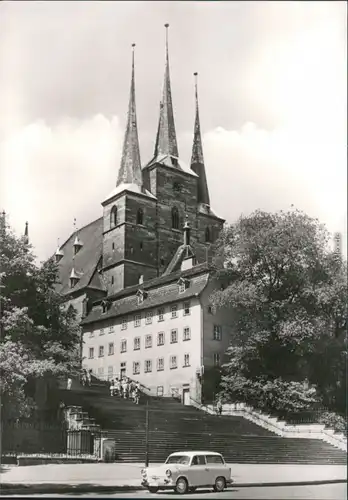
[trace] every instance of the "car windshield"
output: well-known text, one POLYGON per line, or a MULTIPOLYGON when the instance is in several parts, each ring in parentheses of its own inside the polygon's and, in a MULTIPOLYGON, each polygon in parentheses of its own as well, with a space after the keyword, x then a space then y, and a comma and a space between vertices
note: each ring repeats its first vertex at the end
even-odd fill
POLYGON ((175 455, 173 456, 169 456, 166 461, 165 463, 168 464, 179 464, 188 465, 190 460, 190 457, 185 455, 175 455))

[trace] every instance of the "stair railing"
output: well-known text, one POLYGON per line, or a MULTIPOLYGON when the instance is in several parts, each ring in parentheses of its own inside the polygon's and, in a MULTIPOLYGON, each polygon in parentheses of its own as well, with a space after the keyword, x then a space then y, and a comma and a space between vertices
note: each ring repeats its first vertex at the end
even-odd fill
POLYGON ((195 404, 191 405, 194 406, 199 409, 211 414, 211 413, 215 413, 213 409, 210 407, 204 404, 200 403, 192 397, 190 395, 190 401, 191 401, 195 404))

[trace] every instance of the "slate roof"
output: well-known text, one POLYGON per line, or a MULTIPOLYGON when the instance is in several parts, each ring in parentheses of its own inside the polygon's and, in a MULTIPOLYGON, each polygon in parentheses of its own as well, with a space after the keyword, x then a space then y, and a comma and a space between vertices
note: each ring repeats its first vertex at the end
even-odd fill
POLYGON ((153 199, 157 199, 154 195, 144 188, 134 183, 130 183, 126 184, 121 184, 114 188, 112 192, 106 197, 102 204, 104 205, 105 204, 113 198, 117 196, 119 194, 125 191, 130 191, 128 192, 139 194, 143 196, 149 197, 153 199))
POLYGON ((58 292, 64 295, 81 290, 86 287, 95 288, 104 290, 104 287, 98 275, 93 277, 93 284, 90 282, 102 253, 102 242, 103 218, 101 217, 78 230, 72 233, 68 239, 61 247, 64 254, 58 265, 59 269, 60 283, 57 284, 56 288, 58 292), (80 279, 77 284, 72 288, 70 286, 70 275, 73 267, 80 279), (83 245, 74 257, 74 251, 73 244, 77 234, 83 245))
POLYGON ((108 297, 111 303, 109 309, 103 314, 101 301, 96 301, 91 311, 88 315, 82 322, 82 324, 90 324, 102 320, 121 316, 150 308, 156 307, 179 300, 181 301, 201 294, 207 285, 210 274, 208 263, 204 263, 184 271, 179 271, 166 276, 162 276, 154 279, 143 284, 127 288, 116 294, 112 297, 108 297), (184 292, 179 294, 178 287, 178 281, 180 277, 184 277, 190 281, 190 285, 184 292), (146 290, 147 295, 143 302, 139 303, 137 293, 139 289, 146 290))
POLYGON ((210 206, 204 203, 199 203, 198 210, 199 213, 216 218, 220 219, 221 221, 225 222, 225 219, 222 218, 215 213, 210 206))

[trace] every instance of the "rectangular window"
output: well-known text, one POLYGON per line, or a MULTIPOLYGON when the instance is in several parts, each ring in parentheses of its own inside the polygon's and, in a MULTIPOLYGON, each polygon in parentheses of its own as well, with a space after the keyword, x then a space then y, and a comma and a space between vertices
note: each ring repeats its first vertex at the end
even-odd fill
POLYGON ((152 335, 146 335, 145 338, 145 348, 151 348, 152 346, 152 335))
POLYGON ((105 332, 103 327, 102 329, 101 327, 100 331, 100 335, 104 335, 105 332))
POLYGON ((134 316, 134 327, 140 327, 141 325, 141 315, 139 314, 134 316))
POLYGON ((190 302, 184 302, 184 316, 190 315, 190 302))
POLYGON ((152 371, 152 361, 150 360, 146 360, 145 363, 145 373, 153 372, 152 371))
POLYGON ((108 355, 114 355, 114 343, 109 343, 108 348, 108 355))
POLYGON ((171 305, 171 318, 177 318, 177 305, 173 305, 172 307, 171 305))
POLYGON ((170 369, 176 369, 177 367, 177 357, 176 355, 172 355, 171 357, 170 355, 170 369))
POLYGON ((184 293, 186 289, 186 285, 184 281, 181 281, 179 285, 179 293, 184 293))
POLYGON ((109 366, 108 369, 108 377, 110 380, 113 376, 113 366, 109 366))
POLYGON ((184 354, 184 367, 189 367, 190 365, 190 355, 188 354, 184 354))
POLYGON ((191 336, 190 331, 190 327, 185 327, 183 333, 183 340, 186 341, 190 340, 191 336))
POLYGON ((126 330, 127 328, 127 319, 125 318, 126 319, 122 319, 121 328, 121 330, 126 330))
POLYGON ((120 348, 121 353, 123 353, 127 351, 127 340, 122 340, 121 343, 121 350, 120 348))
POLYGON ((94 357, 94 348, 89 348, 89 359, 93 359, 94 357))
POLYGON ((104 355, 104 346, 99 346, 99 357, 103 357, 104 355))
POLYGON ((214 366, 220 366, 220 354, 218 353, 214 353, 214 366))
POLYGON ((134 350, 140 350, 140 337, 135 337, 134 340, 134 350))
POLYGON ((140 362, 133 362, 133 375, 141 374, 140 373, 140 362))
POLYGON ((153 313, 151 310, 150 312, 146 312, 145 319, 145 324, 151 324, 152 322, 153 317, 153 313))
POLYGON ((98 377, 102 378, 104 375, 104 369, 103 367, 99 367, 98 370, 98 377))
POLYGON ((111 325, 109 327, 109 334, 113 333, 114 331, 114 327, 115 326, 111 325))
POLYGON ((157 396, 159 397, 163 396, 164 392, 164 387, 162 386, 158 386, 157 389, 157 396))
POLYGON ((207 309, 208 314, 213 314, 212 306, 208 306, 207 309))
POLYGON ((164 345, 165 336, 164 332, 160 332, 159 334, 158 332, 157 341, 157 345, 160 346, 164 345))
POLYGON ((171 343, 177 343, 178 341, 178 330, 176 329, 172 329, 171 332, 171 343))
POLYGON ((157 361, 157 371, 163 371, 164 369, 164 358, 162 357, 163 358, 158 358, 157 361))
POLYGON ((214 325, 213 335, 213 339, 217 341, 221 341, 222 335, 222 330, 221 325, 214 325))
POLYGON ((158 322, 163 321, 164 321, 164 308, 162 307, 160 308, 159 308, 157 312, 158 318, 158 322))

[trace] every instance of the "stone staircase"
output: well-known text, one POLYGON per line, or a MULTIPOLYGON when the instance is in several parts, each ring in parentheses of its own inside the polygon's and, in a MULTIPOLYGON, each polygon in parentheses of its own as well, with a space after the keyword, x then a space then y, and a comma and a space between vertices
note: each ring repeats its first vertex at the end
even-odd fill
POLYGON ((228 463, 262 463, 287 464, 292 463, 315 464, 346 464, 346 453, 326 443, 316 439, 289 438, 285 439, 266 429, 240 416, 218 416, 209 414, 192 406, 184 406, 179 402, 171 398, 155 398, 141 393, 141 404, 135 405, 132 401, 110 396, 107 385, 101 382, 90 387, 75 386, 71 391, 62 389, 60 396, 67 406, 79 406, 80 413, 76 418, 80 425, 96 423, 103 429, 103 435, 114 440, 116 445, 115 461, 126 462, 144 462, 146 453, 146 414, 148 410, 148 444, 149 458, 152 463, 164 461, 169 453, 180 450, 204 449, 223 453, 228 463))

